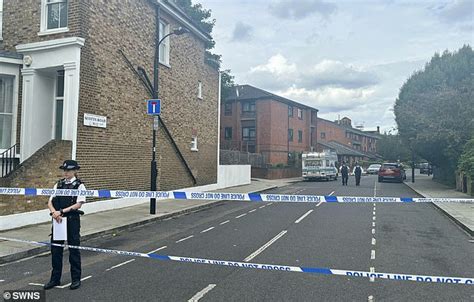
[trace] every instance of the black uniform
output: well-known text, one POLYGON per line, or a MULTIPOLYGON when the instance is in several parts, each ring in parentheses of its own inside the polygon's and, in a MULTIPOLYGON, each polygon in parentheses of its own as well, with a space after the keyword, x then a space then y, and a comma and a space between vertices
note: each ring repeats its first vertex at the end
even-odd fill
POLYGON ((356 186, 359 186, 360 184, 361 177, 362 173, 362 170, 360 166, 358 166, 355 168, 354 175, 355 173, 356 186))
POLYGON ((347 185, 349 173, 349 168, 345 165, 344 164, 341 168, 342 184, 343 185, 347 185))
MULTIPOLYGON (((62 215, 67 218, 67 241, 69 245, 80 246, 80 216, 78 211, 71 211, 62 215)), ((51 246, 52 262, 52 270, 51 281, 59 283, 61 278, 63 262, 63 247, 55 246, 51 246)), ((69 258, 72 282, 81 280, 81 263, 80 250, 71 248, 69 251, 69 258)), ((63 196, 57 196, 53 198, 52 203, 54 207, 57 211, 71 206, 77 202, 77 197, 63 196)), ((57 189, 78 189, 82 182, 78 179, 71 183, 67 183, 66 179, 62 179, 57 184, 57 189)), ((64 244, 64 241, 54 241, 52 236, 51 243, 64 244)))

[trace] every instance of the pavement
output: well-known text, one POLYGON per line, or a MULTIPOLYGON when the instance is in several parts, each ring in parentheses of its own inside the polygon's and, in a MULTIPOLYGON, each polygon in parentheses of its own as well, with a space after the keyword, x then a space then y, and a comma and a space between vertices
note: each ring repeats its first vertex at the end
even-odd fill
MULTIPOLYGON (((215 206, 185 215, 175 216, 168 220, 155 220, 147 224, 124 230, 115 236, 109 235, 88 240, 88 246, 146 253, 262 263, 380 272, 446 276, 473 277, 474 267, 471 238, 431 204, 419 203, 378 204, 370 203, 351 204, 325 203, 286 203, 226 201, 215 206)), ((62 285, 47 292, 47 301, 291 301, 474 301, 472 286, 448 284, 357 278, 342 276, 305 274, 275 271, 264 271, 187 263, 165 262, 155 260, 82 251, 83 283, 79 290, 71 291, 66 287, 70 281, 66 252, 62 285)), ((341 186, 340 181, 300 182, 268 190, 269 193, 332 195, 421 197, 403 183, 378 183, 375 176, 364 176, 360 187, 354 186, 354 177, 350 178, 348 186, 341 186)), ((0 267, 0 290, 13 289, 39 289, 50 277, 50 256, 39 256, 5 264, 0 267)))
MULTIPOLYGON (((431 176, 417 173, 415 176, 415 183, 411 183, 411 177, 408 178, 405 184, 422 196, 428 198, 451 198, 474 199, 474 197, 456 190, 452 188, 434 181, 431 176)), ((474 202, 472 203, 433 203, 436 207, 450 218, 471 236, 474 236, 474 202)))
MULTIPOLYGON (((149 223, 158 220, 168 219, 178 215, 183 215, 195 211, 199 211, 217 205, 222 201, 196 200, 176 200, 175 199, 157 201, 157 211, 156 215, 149 214, 149 204, 147 203, 129 207, 96 213, 87 213, 87 203, 82 208, 86 213, 81 219, 81 239, 83 242, 97 237, 113 234, 137 226, 149 223)), ((4 241, 0 241, 0 264, 43 253, 48 251, 50 247, 42 246, 29 246, 19 243, 4 241)), ((0 232, 0 236, 12 238, 20 238, 35 241, 42 241, 46 240, 51 232, 51 224, 48 222, 0 232)), ((242 193, 249 193, 258 192, 290 184, 299 180, 298 178, 276 180, 253 179, 249 185, 238 186, 214 191, 217 192, 242 193)))

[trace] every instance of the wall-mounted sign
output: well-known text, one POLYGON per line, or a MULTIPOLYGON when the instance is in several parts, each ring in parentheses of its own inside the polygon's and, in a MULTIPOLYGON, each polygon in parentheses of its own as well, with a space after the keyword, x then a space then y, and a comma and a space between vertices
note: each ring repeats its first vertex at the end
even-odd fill
POLYGON ((84 125, 87 126, 103 128, 106 128, 107 121, 107 117, 106 116, 102 116, 86 113, 84 113, 84 125))

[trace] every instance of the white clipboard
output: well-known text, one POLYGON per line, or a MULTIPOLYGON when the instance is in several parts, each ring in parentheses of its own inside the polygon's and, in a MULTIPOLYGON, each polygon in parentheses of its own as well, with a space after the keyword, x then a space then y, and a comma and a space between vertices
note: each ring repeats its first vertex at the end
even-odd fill
POLYGON ((54 218, 53 221, 53 240, 56 241, 60 241, 67 240, 67 217, 63 217, 61 223, 58 223, 54 218))

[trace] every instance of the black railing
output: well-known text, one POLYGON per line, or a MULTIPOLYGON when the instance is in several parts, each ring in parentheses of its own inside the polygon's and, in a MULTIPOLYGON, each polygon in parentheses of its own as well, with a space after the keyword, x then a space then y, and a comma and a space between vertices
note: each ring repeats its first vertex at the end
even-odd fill
POLYGON ((15 144, 1 154, 2 162, 2 172, 1 177, 5 177, 9 175, 10 173, 14 171, 18 163, 18 160, 16 156, 17 154, 17 145, 15 144))

